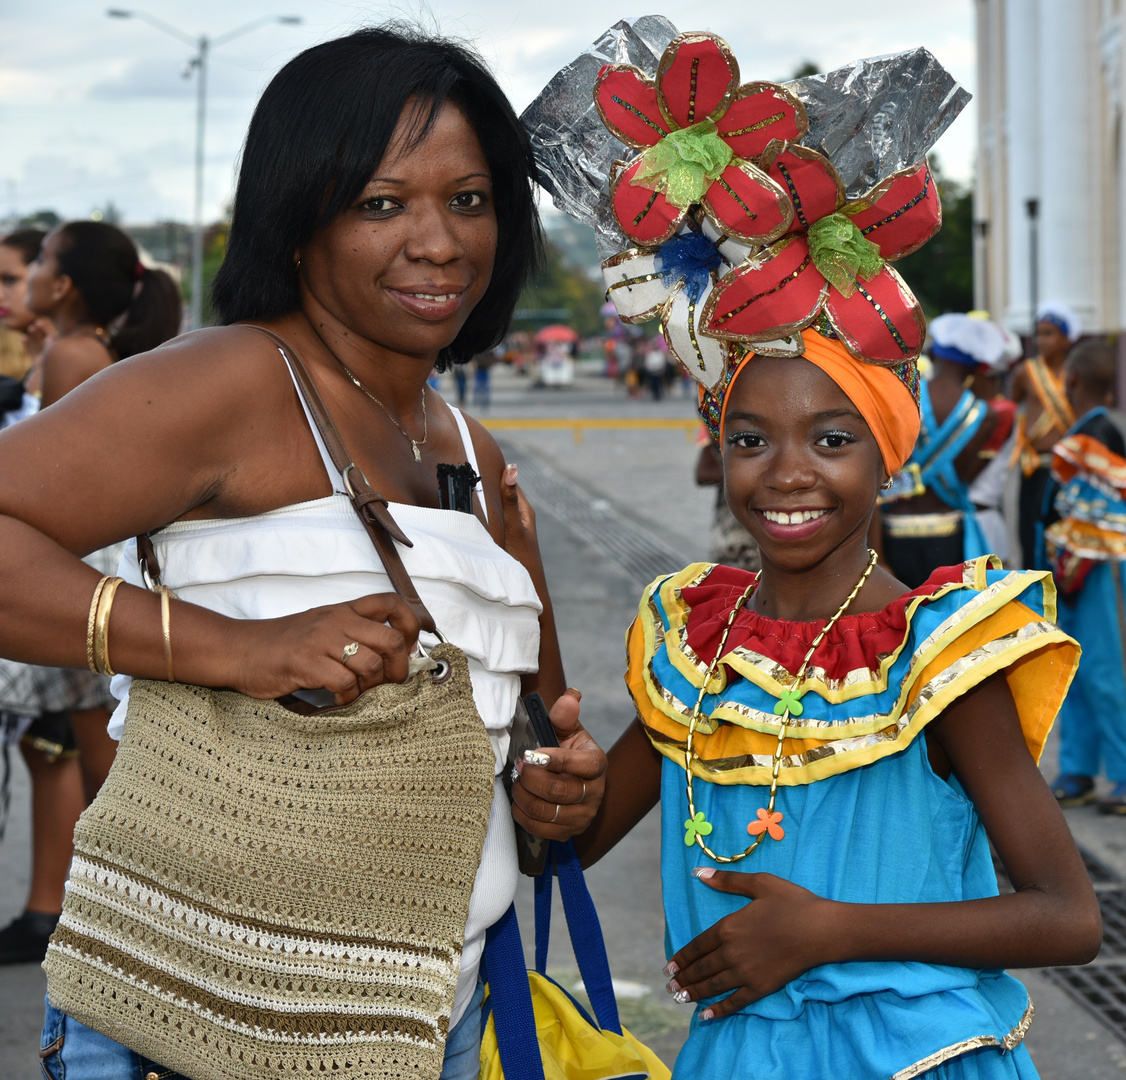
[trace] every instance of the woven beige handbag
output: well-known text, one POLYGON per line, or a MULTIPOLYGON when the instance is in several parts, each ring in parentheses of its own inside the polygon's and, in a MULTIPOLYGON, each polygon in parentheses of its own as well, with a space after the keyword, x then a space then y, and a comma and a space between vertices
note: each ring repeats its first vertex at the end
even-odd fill
MULTIPOLYGON (((45 964, 50 1003, 81 1022, 193 1080, 243 1080, 336 1074, 359 1078, 440 1077, 470 898, 493 802, 495 758, 490 741, 475 707, 465 657, 445 643, 430 652, 432 666, 403 683, 377 686, 348 706, 307 715, 228 691, 141 680, 133 682, 122 741, 108 779, 76 827, 74 858, 64 906, 45 964)), ((354 500, 370 531, 385 530, 379 549, 397 587, 433 628, 387 535, 386 507, 360 477, 351 477, 354 500)), ((332 425, 318 399, 309 403, 323 431, 332 425)))

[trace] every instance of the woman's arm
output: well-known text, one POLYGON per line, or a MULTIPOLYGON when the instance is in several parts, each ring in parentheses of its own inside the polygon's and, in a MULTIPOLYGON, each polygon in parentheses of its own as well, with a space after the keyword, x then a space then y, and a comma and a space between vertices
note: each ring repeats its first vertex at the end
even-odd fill
POLYGON ((863 960, 917 961, 980 968, 1001 968, 1082 964, 1096 956, 1101 942, 1101 919, 1097 901, 1063 816, 1024 744, 1013 700, 1003 677, 998 674, 952 705, 932 725, 932 759, 941 771, 947 761, 973 801, 1015 889, 1012 894, 958 902, 915 904, 860 905, 829 901, 773 875, 703 870, 701 886, 745 896, 755 901, 722 920, 681 949, 670 961, 671 990, 685 992, 684 1001, 731 993, 710 1009, 713 1017, 725 1016, 768 994, 818 964, 863 960))
MULTIPOLYGON (((329 484, 278 354, 261 335, 237 327, 205 332, 103 371, 36 416, 0 433, 0 655, 30 662, 85 668, 88 611, 99 575, 78 558, 98 548, 200 512, 218 518, 258 513, 304 499, 329 484)), ((173 658, 177 679, 212 686, 229 686, 258 697, 277 697, 304 687, 328 687, 343 703, 377 681, 406 678, 406 656, 418 625, 398 598, 372 598, 276 620, 234 620, 181 601, 172 604, 173 658), (345 666, 341 652, 353 639, 363 647, 345 666)), ((158 596, 125 585, 118 591, 110 622, 110 659, 115 670, 143 677, 166 678, 158 596)))

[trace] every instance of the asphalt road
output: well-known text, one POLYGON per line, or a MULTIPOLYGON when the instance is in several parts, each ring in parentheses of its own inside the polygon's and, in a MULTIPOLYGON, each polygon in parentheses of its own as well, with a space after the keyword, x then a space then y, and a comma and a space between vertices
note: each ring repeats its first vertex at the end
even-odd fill
MULTIPOLYGON (((506 427, 496 432, 509 457, 521 465, 520 479, 537 509, 539 528, 569 681, 583 690, 583 720, 603 745, 609 746, 633 717, 624 685, 624 632, 634 614, 640 590, 653 575, 706 556, 713 492, 696 489, 691 478, 697 449, 682 426, 584 429, 578 443, 572 430, 554 427, 506 427)), ((656 810, 609 856, 587 873, 611 956, 623 1022, 671 1063, 686 1031, 689 1008, 675 1005, 663 991, 663 922, 657 857, 659 822, 656 810)), ((1126 1075, 1126 1030, 1115 1034, 1094 1012, 1082 1007, 1041 972, 1021 972, 1038 1010, 1026 1042, 1044 1080, 1119 1080, 1126 1075)), ((660 402, 631 400, 599 379, 581 379, 572 390, 536 390, 504 371, 495 379, 492 406, 471 410, 485 420, 644 419, 671 424, 693 417, 691 400, 675 396, 660 402)), ((36 1051, 45 979, 36 965, 0 969, 0 1080, 32 1080, 39 1075, 36 1051)), ((1101 817, 1085 808, 1066 812, 1075 836, 1090 856, 1112 909, 1123 893, 1116 882, 1126 882, 1126 820, 1101 817)), ((17 765, 8 834, 0 845, 0 926, 21 909, 28 878, 28 791, 22 763, 17 765)), ((578 979, 557 901, 549 969, 566 986, 578 979)), ((1116 941, 1098 961, 1106 972, 1120 973, 1126 953, 1126 902, 1122 903, 1116 941)), ((524 883, 518 903, 530 959, 532 921, 530 883, 524 883)), ((1126 982, 1118 975, 1103 993, 1126 1009, 1126 982)), ((1055 775, 1055 747, 1051 743, 1042 766, 1046 774, 1055 775)))

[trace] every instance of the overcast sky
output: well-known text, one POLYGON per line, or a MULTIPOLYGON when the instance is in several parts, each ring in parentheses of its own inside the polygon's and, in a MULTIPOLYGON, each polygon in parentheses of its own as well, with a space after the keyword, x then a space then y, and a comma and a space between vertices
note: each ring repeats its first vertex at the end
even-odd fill
MULTIPOLYGON (((826 70, 856 58, 926 45, 971 93, 976 85, 973 0, 868 0, 850 7, 835 0, 725 3, 695 0, 686 8, 618 8, 604 0, 477 0, 430 0, 430 4, 378 4, 329 0, 180 0, 145 0, 142 9, 190 34, 217 36, 264 15, 297 15, 301 26, 268 25, 215 50, 210 68, 206 151, 205 214, 215 219, 232 197, 236 159, 255 100, 276 69, 302 48, 388 17, 410 17, 476 44, 520 112, 553 74, 619 18, 655 11, 668 17, 682 30, 710 29, 728 39, 739 61, 743 79, 787 79, 805 59, 826 70)), ((130 224, 192 219, 196 83, 181 76, 192 49, 141 21, 107 18, 105 4, 90 0, 0 0, 0 217, 51 207, 66 217, 86 216, 112 200, 130 224)), ((972 103, 937 145, 944 170, 964 181, 972 178, 976 119, 972 103)))

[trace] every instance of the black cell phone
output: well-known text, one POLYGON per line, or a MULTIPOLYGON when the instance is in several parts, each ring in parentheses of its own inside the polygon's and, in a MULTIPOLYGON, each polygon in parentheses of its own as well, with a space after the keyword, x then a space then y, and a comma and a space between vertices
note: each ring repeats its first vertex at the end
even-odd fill
MULTIPOLYGON (((512 788, 519 775, 515 768, 517 760, 522 760, 526 751, 559 744, 545 704, 538 693, 534 692, 522 698, 518 698, 514 715, 507 759, 502 778, 508 798, 512 801, 512 788)), ((517 823, 515 825, 518 860, 521 873, 534 877, 542 873, 546 864, 547 841, 534 835, 517 823)))

